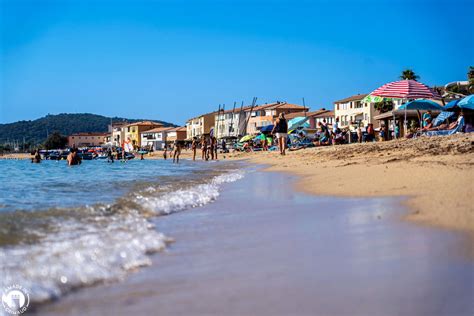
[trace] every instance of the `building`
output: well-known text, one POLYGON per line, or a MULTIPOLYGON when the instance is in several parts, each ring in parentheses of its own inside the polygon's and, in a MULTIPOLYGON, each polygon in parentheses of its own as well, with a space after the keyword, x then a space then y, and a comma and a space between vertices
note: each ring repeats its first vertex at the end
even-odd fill
POLYGON ((70 148, 91 147, 102 146, 105 142, 106 144, 106 138, 111 134, 105 133, 96 133, 93 132, 89 133, 76 133, 69 136, 68 137, 68 145, 70 148))
POLYGON ((285 102, 281 102, 277 101, 279 102, 257 106, 253 108, 248 119, 248 123, 246 127, 246 134, 254 134, 258 133, 260 127, 274 124, 280 113, 289 114, 291 113, 307 111, 309 109, 300 105, 292 104, 285 102))
POLYGON ((186 126, 187 139, 190 140, 194 137, 200 137, 203 135, 209 135, 211 130, 214 126, 215 122, 215 116, 216 112, 213 112, 201 115, 188 120, 187 119, 186 126))
POLYGON ((183 141, 187 139, 187 130, 185 126, 183 127, 177 127, 167 130, 166 142, 169 143, 174 142, 175 140, 179 141, 183 141))
POLYGON ((163 127, 163 124, 161 123, 149 121, 141 121, 139 122, 131 123, 123 127, 121 127, 125 129, 124 134, 124 141, 128 139, 130 139, 134 148, 139 148, 142 146, 141 139, 141 133, 155 128, 163 127))
POLYGON ((310 112, 297 112, 291 113, 286 115, 287 120, 290 120, 297 117, 308 117, 308 122, 310 126, 309 128, 312 129, 316 129, 317 127, 318 122, 323 122, 325 119, 327 124, 332 125, 333 122, 335 118, 334 117, 334 112, 323 108, 323 109, 318 110, 310 112))
POLYGON ((378 114, 374 108, 374 103, 366 103, 361 101, 368 95, 366 94, 359 94, 340 100, 334 102, 334 112, 335 118, 339 118, 339 127, 346 128, 351 126, 358 125, 366 126, 370 123, 374 123, 374 116, 378 114))
POLYGON ((125 127, 130 123, 128 122, 115 122, 108 126, 111 134, 111 138, 110 142, 112 145, 120 147, 125 139, 125 133, 126 129, 125 127))
POLYGON ((221 111, 215 113, 215 134, 218 139, 223 138, 237 137, 237 138, 246 134, 246 130, 245 126, 251 107, 247 106, 233 110, 221 111))
POLYGON ((141 135, 141 146, 144 147, 155 150, 159 150, 164 149, 165 145, 167 141, 167 132, 170 130, 174 129, 174 127, 158 127, 160 128, 156 128, 142 132, 141 135))

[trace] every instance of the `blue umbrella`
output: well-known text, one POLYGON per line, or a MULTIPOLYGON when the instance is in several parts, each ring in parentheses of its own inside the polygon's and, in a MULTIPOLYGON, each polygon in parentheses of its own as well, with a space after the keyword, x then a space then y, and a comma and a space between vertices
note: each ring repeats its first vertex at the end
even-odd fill
POLYGON ((437 110, 442 111, 443 107, 438 104, 437 103, 430 100, 420 99, 419 100, 415 100, 404 104, 399 107, 398 110, 437 110))
POLYGON ((458 100, 453 100, 449 102, 449 103, 444 106, 444 108, 445 110, 453 108, 459 103, 460 100, 461 102, 461 99, 456 99, 458 100))
POLYGON ((457 106, 463 109, 467 109, 474 110, 474 95, 469 95, 458 102, 457 106))
POLYGON ((442 111, 433 121, 433 126, 436 127, 438 126, 445 121, 451 117, 455 114, 454 112, 442 111))
POLYGON ((474 95, 470 95, 460 100, 455 100, 448 103, 445 107, 446 110, 448 110, 452 111, 456 109, 463 109, 474 110, 474 95))
POLYGON ((310 125, 308 121, 309 119, 309 117, 296 117, 288 121, 288 130, 293 130, 298 128, 299 127, 306 127, 306 128, 310 127, 310 125))
POLYGON ((264 126, 259 130, 264 133, 269 132, 271 132, 274 126, 275 125, 268 125, 264 126))

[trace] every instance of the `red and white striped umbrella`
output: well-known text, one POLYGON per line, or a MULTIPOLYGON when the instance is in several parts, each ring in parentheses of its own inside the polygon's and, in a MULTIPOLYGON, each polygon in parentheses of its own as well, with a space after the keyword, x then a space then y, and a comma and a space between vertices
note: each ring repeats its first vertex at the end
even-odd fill
POLYGON ((431 89, 427 86, 414 80, 401 80, 399 81, 391 82, 384 85, 373 91, 371 95, 375 96, 391 98, 411 99, 432 98, 440 98, 439 94, 431 89))

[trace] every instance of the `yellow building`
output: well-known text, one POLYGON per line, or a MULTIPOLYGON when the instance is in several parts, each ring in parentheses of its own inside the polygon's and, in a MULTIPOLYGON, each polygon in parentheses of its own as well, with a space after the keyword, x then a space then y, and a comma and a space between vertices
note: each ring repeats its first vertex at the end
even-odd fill
POLYGON ((210 134, 210 130, 214 127, 215 121, 215 114, 218 112, 214 112, 210 113, 204 114, 194 118, 190 119, 186 122, 186 126, 187 138, 191 139, 194 137, 200 137, 204 134, 206 136, 210 134))
POLYGON ((125 131, 125 138, 124 140, 130 139, 134 147, 135 148, 139 148, 142 146, 141 141, 141 133, 155 128, 161 127, 164 125, 161 123, 149 121, 139 121, 141 122, 137 122, 129 124, 124 127, 125 131))

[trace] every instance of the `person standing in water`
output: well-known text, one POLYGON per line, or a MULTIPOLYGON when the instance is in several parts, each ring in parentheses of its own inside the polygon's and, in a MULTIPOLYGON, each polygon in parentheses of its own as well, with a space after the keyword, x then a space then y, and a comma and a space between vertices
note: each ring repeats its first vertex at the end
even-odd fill
POLYGON ((207 141, 204 135, 202 135, 201 142, 202 159, 203 160, 207 160, 207 141))
POLYGON ((173 159, 173 163, 179 163, 179 158, 181 151, 181 145, 179 141, 177 140, 174 141, 173 159))
POLYGON ((193 161, 195 161, 197 148, 197 138, 195 137, 193 137, 191 148, 193 153, 193 161))
POLYGON ((41 156, 39 152, 39 150, 35 150, 33 153, 33 157, 31 158, 31 162, 34 163, 41 163, 41 156))
POLYGON ((217 159, 217 142, 215 137, 213 136, 211 136, 210 139, 210 150, 211 160, 213 160, 217 159))
POLYGON ((165 143, 163 155, 164 160, 167 160, 167 146, 165 143))
POLYGON ((67 161, 69 166, 75 165, 79 165, 82 162, 80 157, 79 157, 77 153, 77 149, 76 148, 72 148, 71 151, 67 157, 67 161))
POLYGON ((275 124, 272 130, 272 134, 275 134, 276 138, 277 138, 280 151, 281 156, 282 155, 286 155, 285 148, 286 150, 286 143, 288 130, 288 126, 284 113, 280 113, 279 118, 277 119, 275 124))

